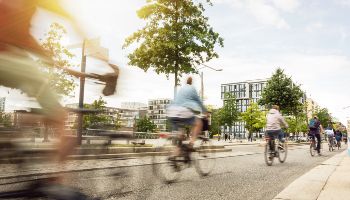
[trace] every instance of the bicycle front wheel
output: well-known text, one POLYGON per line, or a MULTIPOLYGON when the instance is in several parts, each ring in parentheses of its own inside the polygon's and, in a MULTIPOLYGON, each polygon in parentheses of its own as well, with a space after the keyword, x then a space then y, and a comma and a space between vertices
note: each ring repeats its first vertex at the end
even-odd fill
POLYGON ((264 154, 265 162, 268 166, 271 166, 273 164, 274 154, 273 156, 269 146, 269 142, 267 142, 266 141, 264 154))
POLYGON ((284 143, 279 143, 278 148, 277 146, 278 152, 278 158, 280 163, 284 163, 287 157, 288 147, 287 142, 282 142, 284 143))
POLYGON ((310 152, 311 156, 314 156, 316 153, 315 143, 312 142, 310 145, 310 152))
POLYGON ((180 173, 183 167, 183 163, 179 162, 177 162, 177 157, 173 156, 176 154, 174 152, 177 147, 175 143, 171 140, 166 139, 163 145, 156 148, 156 155, 153 156, 152 163, 153 172, 162 182, 167 183, 169 184, 174 182, 180 178, 181 173, 180 173))
POLYGON ((195 168, 198 173, 202 176, 206 176, 210 174, 213 170, 215 168, 216 162, 216 158, 215 153, 217 149, 216 149, 211 140, 207 139, 202 139, 200 145, 196 151, 192 153, 193 158, 195 161, 195 168))

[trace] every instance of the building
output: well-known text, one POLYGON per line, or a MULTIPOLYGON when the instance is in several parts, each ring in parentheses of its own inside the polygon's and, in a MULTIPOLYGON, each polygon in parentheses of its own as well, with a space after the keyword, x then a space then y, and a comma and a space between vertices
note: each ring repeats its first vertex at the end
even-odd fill
POLYGON ((133 130, 136 124, 136 120, 140 119, 141 118, 147 116, 147 108, 131 109, 129 109, 119 108, 118 116, 118 120, 122 129, 125 130, 133 130))
POLYGON ((306 110, 307 114, 307 118, 310 119, 314 116, 313 115, 319 108, 318 104, 312 99, 310 98, 306 98, 307 106, 306 110))
MULTIPOLYGON (((147 112, 147 107, 138 107, 139 108, 131 109, 131 107, 127 108, 105 107, 103 113, 104 114, 108 116, 112 124, 119 124, 120 126, 119 130, 132 131, 135 125, 136 120, 144 116, 146 116, 147 112)), ((68 115, 67 119, 65 123, 65 127, 68 129, 74 129, 76 126, 78 116, 77 113, 71 112, 69 112, 68 115)), ((73 103, 75 104, 67 104, 66 107, 69 108, 78 108, 78 103, 73 103)), ((144 106, 146 104, 139 104, 140 106, 144 106)))
MULTIPOLYGON (((240 82, 224 84, 221 85, 221 98, 224 102, 225 100, 225 93, 230 93, 236 97, 237 103, 236 101, 238 111, 241 112, 245 112, 251 103, 257 103, 258 101, 261 97, 263 91, 267 84, 268 79, 258 79, 256 80, 251 80, 240 82)), ((244 122, 236 122, 232 128, 232 133, 237 137, 241 138, 245 138, 246 136, 246 131, 244 127, 244 122)), ((305 92, 303 96, 300 100, 301 104, 306 102, 306 95, 305 92)), ((226 133, 227 131, 228 133, 229 128, 227 127, 226 133)), ((263 109, 265 108, 261 107, 259 108, 263 109)))
POLYGON ((166 98, 164 99, 157 99, 149 100, 148 105, 148 116, 156 125, 158 130, 161 131, 166 131, 166 121, 167 123, 166 114, 166 109, 167 105, 169 105, 171 101, 171 100, 166 98))
MULTIPOLYGON (((267 79, 259 79, 257 80, 250 80, 242 82, 230 83, 221 85, 221 98, 224 102, 225 98, 225 93, 229 93, 235 96, 237 101, 236 103, 238 111, 241 112, 245 112, 251 103, 256 103, 261 97, 262 92, 265 87, 267 83, 267 79)), ((241 138, 245 138, 246 134, 246 131, 244 127, 244 123, 242 122, 236 122, 232 128, 232 133, 237 137, 241 138)), ((226 133, 229 129, 228 126, 226 131, 226 133)))
POLYGON ((147 105, 143 103, 137 102, 122 102, 121 104, 121 108, 124 109, 130 109, 134 110, 141 109, 147 109, 147 105))
POLYGON ((5 107, 6 97, 1 97, 0 100, 0 112, 4 112, 5 111, 5 107))

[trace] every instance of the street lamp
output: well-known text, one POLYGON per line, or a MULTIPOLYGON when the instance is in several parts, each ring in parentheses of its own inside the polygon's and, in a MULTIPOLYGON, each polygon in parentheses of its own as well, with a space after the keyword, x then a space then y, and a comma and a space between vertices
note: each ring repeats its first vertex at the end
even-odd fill
MULTIPOLYGON (((203 102, 204 100, 204 88, 203 75, 203 71, 201 71, 201 73, 199 75, 201 79, 201 98, 203 102)), ((202 65, 204 66, 196 70, 204 69, 202 68, 208 68, 215 71, 223 71, 223 69, 219 68, 221 69, 216 69, 207 65, 203 64, 202 65)))

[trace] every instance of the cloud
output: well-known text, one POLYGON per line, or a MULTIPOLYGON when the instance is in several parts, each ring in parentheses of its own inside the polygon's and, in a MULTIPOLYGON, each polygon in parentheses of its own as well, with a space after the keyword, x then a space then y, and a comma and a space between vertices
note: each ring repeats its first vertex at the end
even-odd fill
POLYGON ((265 25, 269 25, 274 26, 280 29, 286 29, 290 28, 286 21, 282 18, 279 11, 274 7, 270 5, 263 1, 249 0, 248 0, 246 5, 248 10, 256 19, 256 20, 265 25))
POLYGON ((340 5, 346 6, 350 6, 350 0, 336 0, 336 3, 340 5))
POLYGON ((309 24, 305 29, 307 33, 308 32, 310 33, 318 30, 324 27, 324 25, 320 22, 317 22, 309 24))
POLYGON ((281 12, 292 12, 299 6, 299 2, 296 0, 277 1, 272 2, 267 0, 215 0, 214 3, 221 4, 226 4, 230 6, 234 9, 240 10, 244 10, 255 18, 261 24, 275 27, 279 29, 289 29, 290 27, 283 17, 281 16, 281 12))
POLYGON ((300 4, 299 0, 272 0, 273 3, 275 7, 282 10, 283 11, 292 13, 293 12, 300 6, 300 4))

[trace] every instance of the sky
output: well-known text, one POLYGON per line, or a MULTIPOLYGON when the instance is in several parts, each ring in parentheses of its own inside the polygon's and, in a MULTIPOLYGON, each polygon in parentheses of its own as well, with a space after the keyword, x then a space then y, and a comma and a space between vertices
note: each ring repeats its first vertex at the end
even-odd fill
MULTIPOLYGON (((350 0, 212 0, 214 6, 206 6, 205 16, 209 17, 209 23, 224 39, 224 47, 215 49, 220 57, 205 64, 223 71, 213 71, 207 68, 203 68, 204 82, 205 103, 218 106, 222 105, 220 98, 220 84, 256 79, 269 78, 278 67, 282 68, 308 95, 322 107, 328 108, 333 115, 344 123, 350 116, 350 109, 343 109, 350 105, 349 79, 350 69, 350 19, 350 0)), ((65 0, 65 6, 76 18, 86 38, 101 38, 101 45, 109 49, 111 62, 120 66, 121 72, 116 94, 105 98, 109 106, 119 106, 122 101, 134 101, 147 103, 148 99, 163 98, 173 98, 173 76, 167 77, 163 74, 157 74, 151 70, 145 72, 134 66, 129 66, 127 56, 134 48, 121 49, 125 38, 144 26, 145 22, 137 17, 136 11, 146 4, 146 0, 77 0, 73 1, 65 0)), ((78 35, 67 22, 40 10, 33 22, 32 32, 37 38, 41 38, 52 22, 58 22, 64 24, 67 28, 69 33, 65 43, 71 44, 80 42, 78 35)), ((0 95, 8 98, 7 109, 13 109, 30 105, 27 98, 22 95, 17 91, 2 89, 0 95)), ((96 86, 90 80, 87 84, 85 102, 91 102, 99 97, 101 86, 96 86)), ((87 70, 91 72, 104 72, 108 69, 104 63, 88 58, 87 65, 87 70)), ((78 91, 74 92, 70 98, 64 99, 63 103, 74 103, 78 101, 78 91)), ((200 79, 198 75, 193 75, 196 88, 200 90, 200 79)), ((76 57, 74 62, 79 63, 80 49, 75 49, 76 57)))

